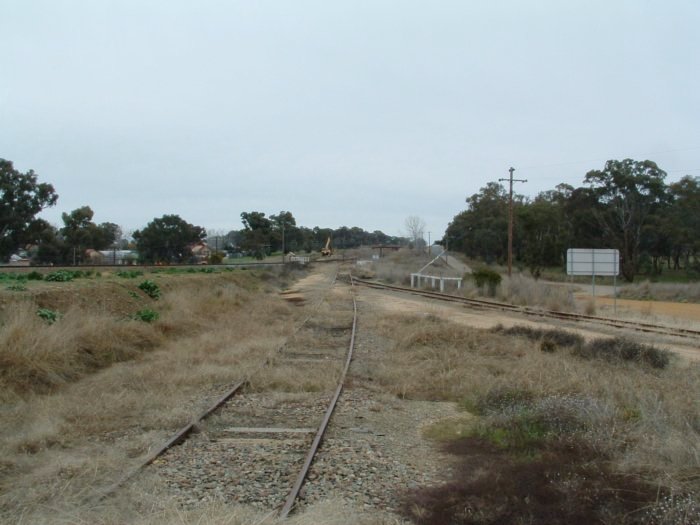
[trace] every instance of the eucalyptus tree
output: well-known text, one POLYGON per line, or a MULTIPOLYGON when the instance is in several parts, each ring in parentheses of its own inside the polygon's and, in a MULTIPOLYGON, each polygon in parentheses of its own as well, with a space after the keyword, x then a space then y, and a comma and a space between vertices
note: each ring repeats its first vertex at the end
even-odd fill
POLYGON ((663 205, 669 198, 664 181, 667 174, 652 161, 635 161, 631 159, 607 161, 603 170, 591 170, 586 175, 584 181, 589 187, 598 205, 592 210, 605 239, 610 243, 610 247, 619 249, 621 256, 621 273, 627 281, 632 282, 638 268, 643 229, 651 214, 663 205))

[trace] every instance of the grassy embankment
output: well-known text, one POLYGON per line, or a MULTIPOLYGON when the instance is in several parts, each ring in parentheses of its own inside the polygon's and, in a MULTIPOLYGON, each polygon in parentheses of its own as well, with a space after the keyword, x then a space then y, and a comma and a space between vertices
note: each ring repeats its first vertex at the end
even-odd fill
POLYGON ((117 500, 108 510, 92 508, 97 488, 110 485, 122 472, 201 410, 228 385, 252 374, 282 342, 299 314, 276 293, 294 278, 277 271, 164 270, 143 274, 139 271, 116 275, 83 275, 69 280, 25 280, 22 289, 0 291, 0 395, 2 399, 0 419, 0 521, 7 523, 125 523, 149 513, 149 502, 117 500), (144 316, 143 311, 155 312, 159 318, 144 316))

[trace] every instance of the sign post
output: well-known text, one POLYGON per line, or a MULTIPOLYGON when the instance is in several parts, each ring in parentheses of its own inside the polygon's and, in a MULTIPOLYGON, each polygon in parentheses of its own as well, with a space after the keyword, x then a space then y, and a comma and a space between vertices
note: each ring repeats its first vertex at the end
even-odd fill
POLYGON ((595 303, 595 279, 596 275, 603 276, 613 276, 614 280, 614 312, 616 315, 616 305, 617 287, 616 278, 619 273, 619 250, 615 249, 588 249, 572 248, 567 250, 567 275, 573 276, 578 275, 592 275, 592 289, 593 299, 595 303))

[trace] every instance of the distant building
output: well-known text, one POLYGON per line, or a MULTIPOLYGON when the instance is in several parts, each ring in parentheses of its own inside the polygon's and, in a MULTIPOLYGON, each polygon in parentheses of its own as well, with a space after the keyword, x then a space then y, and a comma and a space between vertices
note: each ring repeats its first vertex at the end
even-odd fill
POLYGON ((101 261, 93 263, 94 264, 128 265, 135 264, 138 258, 137 253, 132 250, 102 250, 97 252, 101 257, 101 261))

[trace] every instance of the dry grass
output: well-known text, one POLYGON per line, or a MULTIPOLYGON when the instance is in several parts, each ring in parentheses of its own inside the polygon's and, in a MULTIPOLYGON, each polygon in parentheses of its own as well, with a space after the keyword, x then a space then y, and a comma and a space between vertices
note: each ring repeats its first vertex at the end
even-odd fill
POLYGON ((575 311, 576 307, 573 295, 565 286, 548 284, 521 274, 515 274, 509 278, 506 274, 496 291, 496 297, 500 300, 523 306, 540 307, 551 310, 566 311, 575 311))
MULTIPOLYGON (((253 292, 256 277, 225 274, 217 275, 156 276, 164 293, 162 299, 149 304, 161 312, 161 321, 148 324, 111 316, 104 312, 93 314, 78 308, 68 310, 60 320, 49 327, 35 315, 31 304, 15 309, 6 317, 0 336, 4 338, 3 386, 13 385, 11 394, 4 390, 5 400, 0 410, 0 522, 47 523, 117 523, 132 522, 121 517, 111 520, 103 513, 98 521, 88 502, 98 488, 110 485, 128 464, 132 464, 203 409, 230 384, 257 371, 264 357, 280 346, 299 314, 275 294, 253 292), (15 353, 7 351, 11 341, 15 353)), ((261 288, 273 287, 270 279, 261 288)))
MULTIPOLYGON (((607 458, 614 470, 600 477, 600 483, 624 483, 630 476, 655 488, 661 487, 660 494, 694 494, 696 499, 700 489, 700 415, 696 407, 700 395, 700 366, 675 360, 663 371, 622 361, 612 366, 607 362, 582 360, 566 352, 548 353, 541 351, 538 342, 519 337, 488 333, 452 324, 430 317, 390 316, 378 321, 378 330, 396 343, 393 349, 376 369, 375 379, 387 390, 402 398, 432 400, 454 400, 482 417, 476 418, 479 436, 505 444, 512 451, 544 450, 558 439, 575 439, 582 447, 594 451, 594 457, 607 458)), ((568 465, 591 460, 564 455, 561 460, 568 465)), ((506 461, 504 475, 511 464, 506 461)), ((460 523, 482 523, 466 520, 460 523)))
POLYGON ((640 283, 625 286, 620 288, 619 297, 624 298, 631 299, 682 302, 700 303, 700 283, 652 283, 647 280, 640 283))

